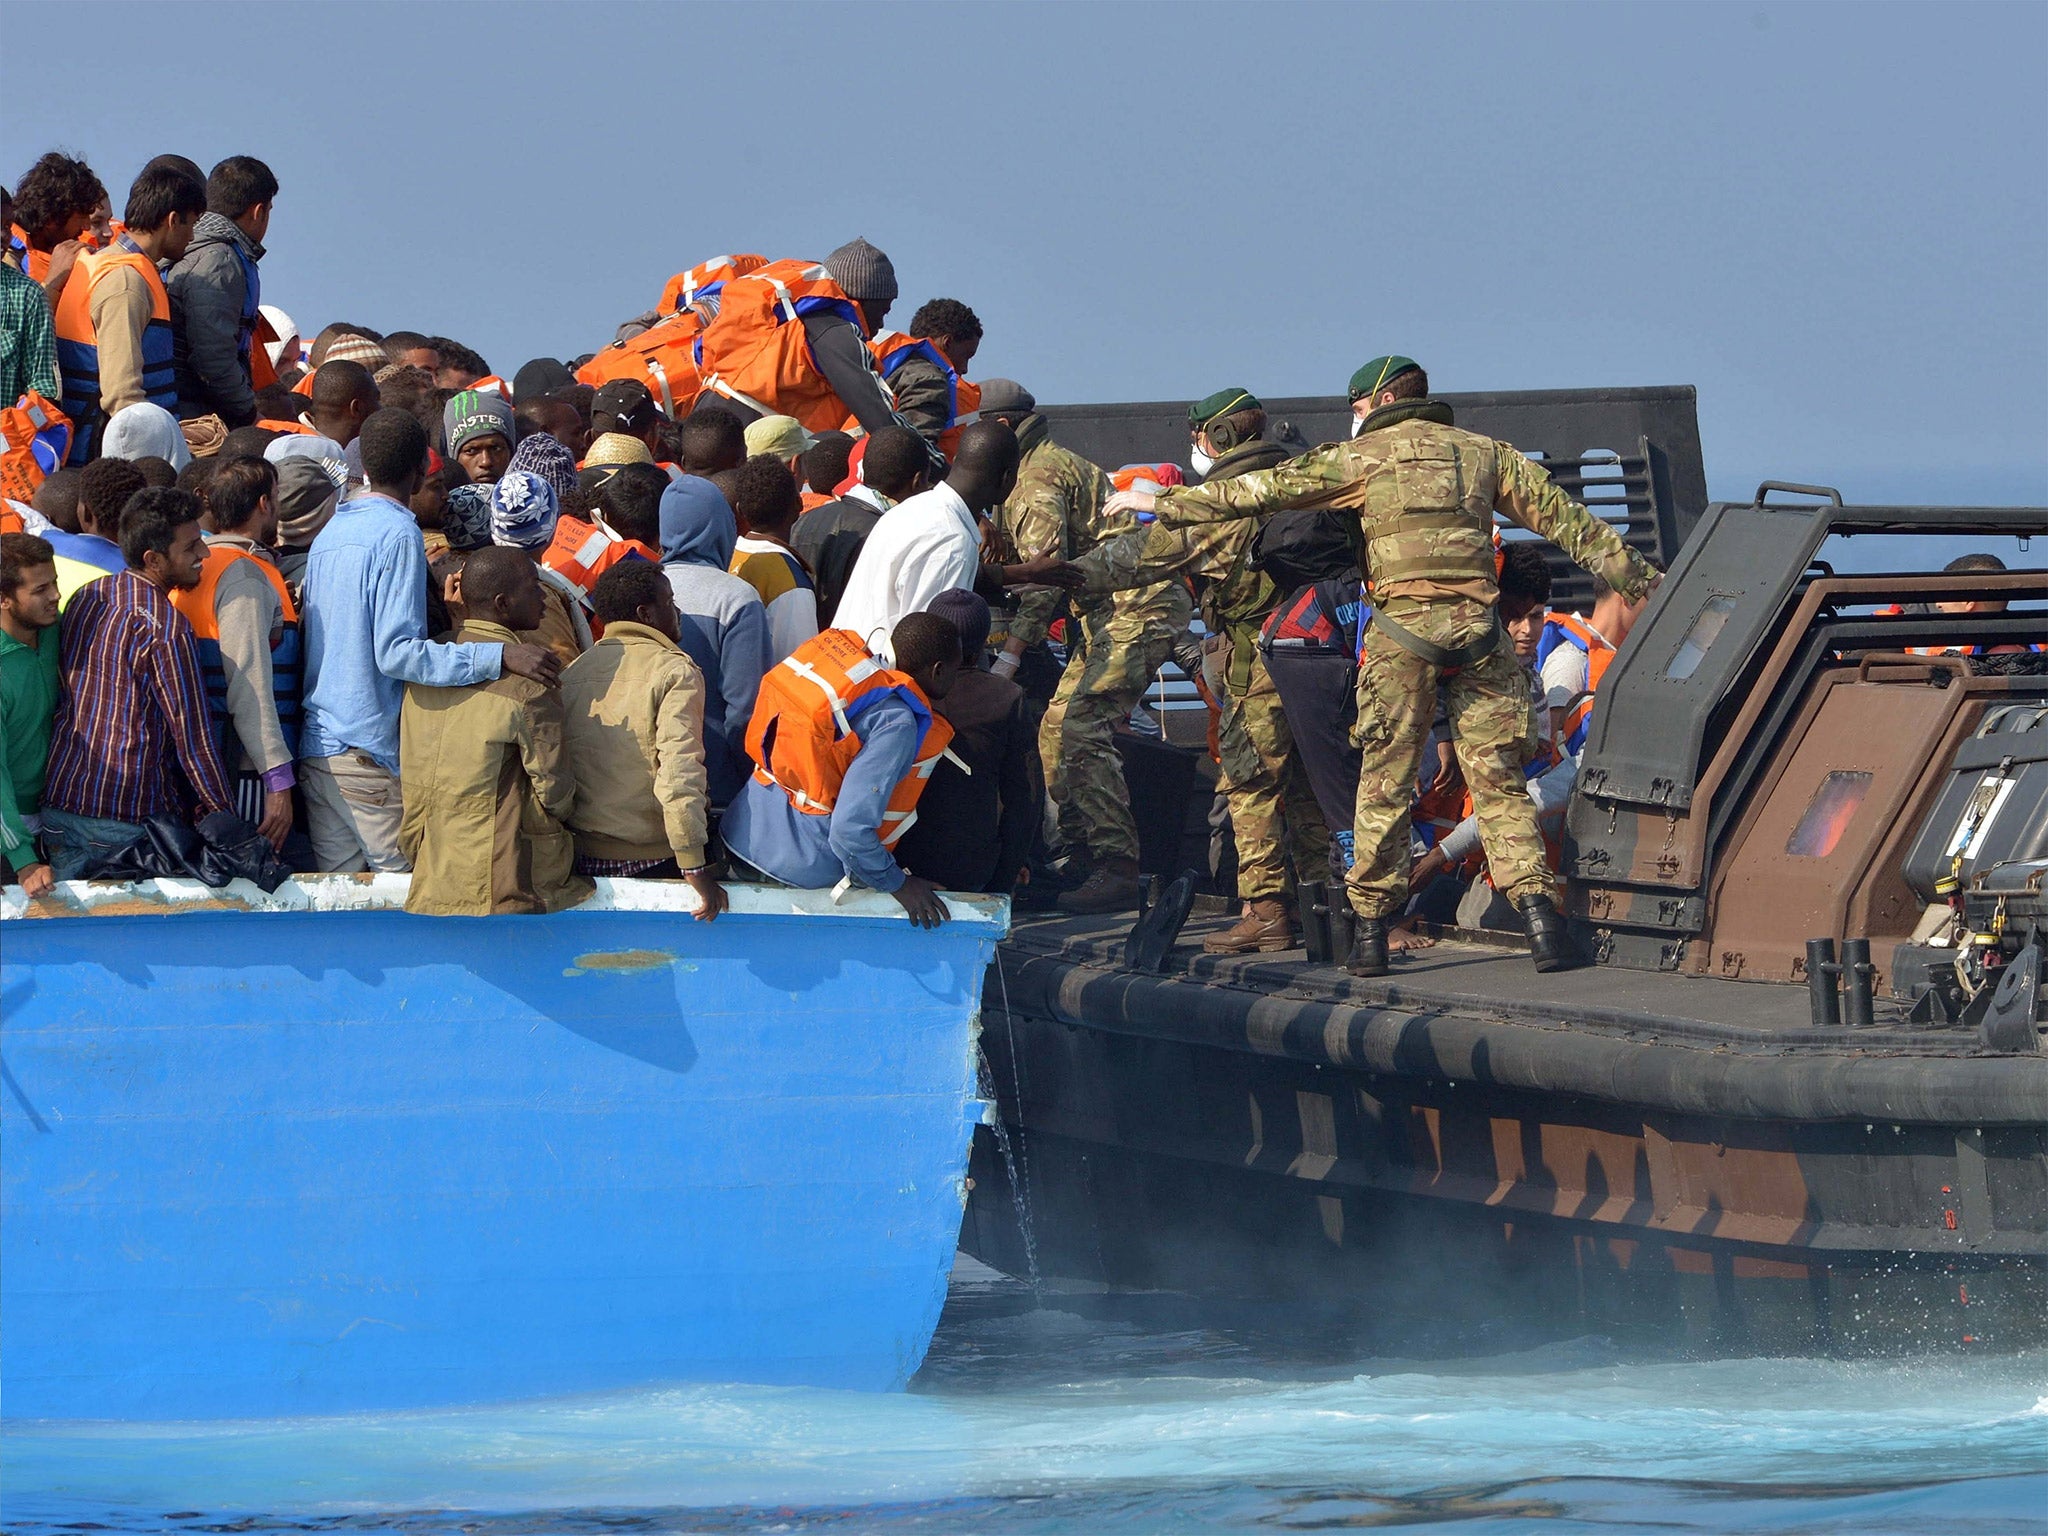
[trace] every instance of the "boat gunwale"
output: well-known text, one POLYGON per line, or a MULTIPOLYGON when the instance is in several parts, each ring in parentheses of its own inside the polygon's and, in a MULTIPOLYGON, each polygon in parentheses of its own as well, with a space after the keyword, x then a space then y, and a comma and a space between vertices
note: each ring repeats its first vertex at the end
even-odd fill
MULTIPOLYGON (((0 889, 0 922, 62 922, 68 919, 224 915, 275 916, 403 911, 411 880, 408 874, 298 874, 269 894, 242 878, 218 888, 190 879, 164 878, 131 882, 60 881, 49 896, 31 899, 17 885, 0 889)), ((826 918, 908 922, 908 915, 892 895, 862 888, 834 892, 727 882, 728 916, 826 918)), ((695 914, 701 901, 685 882, 606 877, 597 879, 593 895, 553 916, 602 914, 695 914)), ((1009 931, 1009 902, 1003 897, 942 893, 949 924, 1001 937, 1009 931)))

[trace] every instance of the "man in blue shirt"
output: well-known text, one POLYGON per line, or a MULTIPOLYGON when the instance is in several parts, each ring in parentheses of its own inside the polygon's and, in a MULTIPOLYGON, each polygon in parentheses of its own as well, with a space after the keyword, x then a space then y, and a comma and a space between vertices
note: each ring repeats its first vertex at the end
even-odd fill
MULTIPOLYGON (((936 927, 947 912, 932 883, 902 870, 890 848, 908 824, 901 811, 890 817, 891 801, 918 764, 928 773, 950 732, 932 739, 931 702, 945 697, 961 664, 960 632, 947 619, 916 612, 899 621, 891 635, 898 685, 845 704, 845 714, 852 714, 859 745, 835 787, 826 785, 817 803, 831 805, 829 813, 802 810, 783 785, 750 776, 732 803, 720 829, 730 851, 772 879, 798 888, 821 889, 849 883, 893 894, 916 926, 936 927)), ((780 666, 793 667, 807 660, 805 648, 780 666)), ((852 675, 860 680, 863 668, 881 669, 866 660, 852 675)), ((764 692, 761 709, 771 709, 774 700, 764 692)), ((833 631, 820 638, 820 645, 845 632, 833 631)))
POLYGON ((359 438, 369 489, 339 507, 311 546, 301 594, 305 687, 299 773, 316 860, 321 871, 408 870, 398 837, 404 807, 398 778, 400 709, 406 683, 455 688, 495 680, 506 672, 553 686, 560 672, 553 652, 534 644, 432 644, 426 639, 427 566, 421 532, 408 506, 427 474, 428 444, 425 430, 411 413, 395 408, 376 411, 365 421, 359 438))

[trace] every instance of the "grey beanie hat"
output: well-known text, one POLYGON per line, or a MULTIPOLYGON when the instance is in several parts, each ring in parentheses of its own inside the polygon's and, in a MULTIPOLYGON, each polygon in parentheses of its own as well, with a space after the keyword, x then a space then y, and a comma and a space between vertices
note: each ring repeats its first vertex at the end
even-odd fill
POLYGON ((1021 383, 1005 378, 992 378, 982 381, 979 414, 984 417, 995 415, 1019 415, 1031 413, 1036 407, 1035 397, 1021 383))
POLYGON ((898 285, 892 263, 886 255, 863 238, 856 238, 831 253, 824 262, 827 271, 850 299, 892 302, 898 297, 898 285))

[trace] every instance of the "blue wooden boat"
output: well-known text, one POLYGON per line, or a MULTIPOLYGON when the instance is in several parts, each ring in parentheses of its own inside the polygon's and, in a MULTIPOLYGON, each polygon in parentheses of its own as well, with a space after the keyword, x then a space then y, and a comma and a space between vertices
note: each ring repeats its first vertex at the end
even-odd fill
POLYGON ((938 1318, 961 1219, 970 1135, 986 1109, 976 1096, 975 1042, 982 975, 1008 920, 1004 901, 950 898, 953 920, 930 932, 910 926, 891 897, 732 887, 733 909, 713 924, 694 922, 685 886, 611 880, 579 908, 547 918, 428 919, 403 912, 405 876, 329 876, 290 882, 272 897, 240 882, 222 892, 185 882, 65 886, 41 902, 0 895, 0 1221, 0 1409, 11 1419, 241 1417, 499 1401, 696 1379, 889 1390, 917 1370, 938 1318))

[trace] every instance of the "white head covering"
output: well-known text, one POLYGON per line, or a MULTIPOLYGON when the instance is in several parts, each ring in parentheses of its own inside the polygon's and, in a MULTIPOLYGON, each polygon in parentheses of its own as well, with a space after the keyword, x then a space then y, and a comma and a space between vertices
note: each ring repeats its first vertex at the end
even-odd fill
POLYGON ((125 407, 109 419, 100 444, 103 456, 132 460, 147 457, 161 457, 181 472, 191 461, 191 451, 175 418, 161 406, 145 402, 125 407))
POLYGON ((286 359, 296 363, 300 358, 301 342, 295 323, 287 313, 276 305, 259 305, 259 311, 268 321, 279 340, 264 343, 273 370, 280 368, 286 359))

